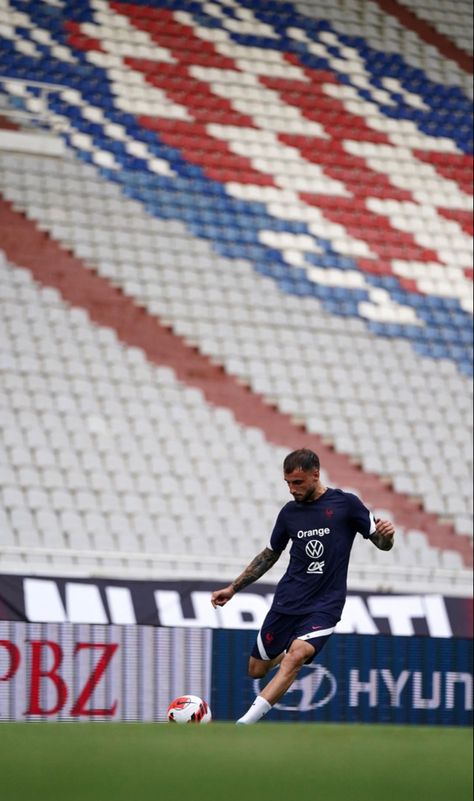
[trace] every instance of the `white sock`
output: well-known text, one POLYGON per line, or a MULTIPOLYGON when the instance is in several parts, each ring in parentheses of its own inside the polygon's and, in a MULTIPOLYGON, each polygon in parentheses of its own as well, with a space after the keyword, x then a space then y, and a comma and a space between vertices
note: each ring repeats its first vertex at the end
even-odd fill
POLYGON ((249 709, 237 722, 239 724, 254 724, 263 717, 273 706, 261 696, 257 696, 249 709))

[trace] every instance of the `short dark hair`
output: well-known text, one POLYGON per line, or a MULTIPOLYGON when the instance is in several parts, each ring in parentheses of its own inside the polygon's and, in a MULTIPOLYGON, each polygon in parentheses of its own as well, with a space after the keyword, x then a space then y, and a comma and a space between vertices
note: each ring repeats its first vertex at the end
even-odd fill
POLYGON ((311 450, 303 448, 294 451, 287 455, 283 463, 283 469, 285 474, 290 473, 297 469, 300 469, 306 472, 320 469, 320 461, 318 455, 311 450))

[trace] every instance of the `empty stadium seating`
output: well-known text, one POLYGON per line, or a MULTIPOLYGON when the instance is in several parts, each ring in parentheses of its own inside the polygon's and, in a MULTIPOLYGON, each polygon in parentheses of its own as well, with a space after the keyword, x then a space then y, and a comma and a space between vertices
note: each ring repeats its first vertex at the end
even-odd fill
MULTIPOLYGON (((421 586, 467 591, 465 541, 472 538, 472 221, 470 82, 464 68, 440 51, 450 34, 459 51, 466 50, 467 2, 436 15, 427 1, 414 9, 435 25, 439 38, 437 51, 374 2, 331 2, 320 12, 312 3, 109 3, 93 1, 60 5, 11 3, 9 20, 2 16, 1 88, 13 119, 16 108, 36 116, 68 144, 67 159, 0 150, 0 187, 4 200, 64 249, 265 401, 361 467, 361 475, 374 474, 396 491, 389 514, 397 523, 399 543, 388 566, 386 555, 357 542, 351 579, 360 586, 399 589, 421 586), (397 494, 408 496, 454 529, 453 541, 433 545, 432 532, 397 521, 397 494), (31 80, 63 86, 45 95, 31 80)), ((287 447, 240 423, 231 410, 209 404, 202 390, 186 386, 174 370, 149 363, 141 349, 124 344, 117 330, 92 323, 87 305, 71 307, 56 288, 44 287, 15 258, 11 240, 0 264, 3 453, 0 468, 2 523, 1 560, 6 569, 36 571, 78 570, 148 575, 230 575, 264 545, 279 506, 287 499, 279 468, 287 447)), ((338 475, 324 470, 325 481, 338 485, 338 475)))

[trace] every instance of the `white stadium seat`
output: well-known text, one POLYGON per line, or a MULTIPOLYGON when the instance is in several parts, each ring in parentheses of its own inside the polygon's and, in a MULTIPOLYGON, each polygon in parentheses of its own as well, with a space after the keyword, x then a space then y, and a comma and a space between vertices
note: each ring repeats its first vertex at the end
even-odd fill
MULTIPOLYGON (((232 113, 245 114, 252 124, 231 124, 224 118, 195 126, 191 111, 104 50, 102 68, 113 89, 117 113, 161 116, 192 132, 182 150, 205 160, 196 166, 179 154, 193 180, 149 137, 136 141, 126 126, 110 120, 104 107, 81 100, 81 124, 64 114, 70 145, 66 159, 0 150, 0 184, 3 197, 70 254, 83 260, 96 279, 107 281, 144 316, 155 317, 213 363, 354 464, 417 503, 452 526, 457 540, 472 538, 472 382, 453 357, 426 355, 424 333, 431 331, 434 346, 460 328, 438 325, 436 301, 460 314, 470 310, 471 239, 459 220, 471 207, 467 189, 437 166, 445 153, 446 167, 461 160, 462 148, 442 131, 430 135, 405 112, 427 106, 421 88, 409 87, 413 71, 430 79, 430 102, 437 103, 436 87, 453 87, 453 97, 473 95, 470 79, 461 68, 405 29, 379 5, 361 0, 316 4, 299 0, 286 34, 308 58, 323 58, 338 80, 322 84, 319 110, 339 108, 338 119, 320 123, 314 109, 298 106, 296 87, 310 88, 297 65, 284 60, 280 49, 236 42, 231 25, 225 30, 226 54, 239 68, 214 71, 199 64, 187 66, 232 113), (387 239, 412 240, 416 254, 391 260, 388 274, 364 226, 376 219, 386 224, 387 239), (209 140, 231 158, 246 159, 249 173, 263 180, 210 179, 209 140), (399 79, 386 73, 373 84, 368 59, 344 39, 349 36, 406 70, 399 79), (323 162, 323 149, 334 126, 339 136, 330 170, 323 162), (339 222, 338 199, 361 213, 355 222, 339 222), (416 300, 432 300, 434 323, 417 316, 416 300), (359 164, 363 195, 356 198, 348 163, 359 164), (315 41, 302 18, 326 20, 315 41), (320 161, 305 156, 305 141, 321 143, 320 161), (399 193, 385 197, 369 183, 375 178, 399 193), (343 310, 346 289, 366 295, 343 310), (319 257, 328 254, 345 265, 317 267, 319 257), (417 348, 407 334, 407 314, 420 338, 417 348), (295 85, 295 104, 285 100, 286 79, 295 85), (440 261, 420 261, 422 250, 436 251, 440 261), (193 216, 207 191, 204 215, 193 216), (374 136, 357 135, 359 122, 374 136), (324 290, 332 292, 333 308, 325 302, 324 290), (156 197, 168 198, 156 212, 156 197), (358 269, 364 259, 374 272, 358 269), (254 228, 248 215, 263 219, 254 228), (318 203, 303 201, 305 191, 318 203)), ((33 564, 108 572, 102 553, 116 551, 131 575, 144 571, 149 548, 165 555, 164 574, 185 554, 221 554, 232 573, 234 557, 245 562, 260 539, 263 548, 278 509, 289 496, 279 474, 283 449, 259 429, 241 424, 231 410, 210 404, 204 391, 188 387, 178 372, 124 341, 128 321, 117 320, 115 329, 96 324, 84 307, 68 305, 57 288, 43 285, 0 251, 0 498, 0 557, 23 568, 33 564)), ((432 545, 428 530, 398 527, 402 545, 393 554, 398 568, 459 571, 464 563, 457 551, 432 545)), ((472 13, 466 1, 442 5, 432 0, 404 0, 405 6, 465 50, 473 47, 465 33, 472 13)), ((111 7, 101 11, 105 40, 133 52, 129 29, 111 7)), ((358 538, 354 547, 354 563, 388 570, 386 556, 358 538)), ((338 475, 327 475, 324 480, 337 485, 338 475)), ((76 112, 74 91, 66 95, 76 112)))

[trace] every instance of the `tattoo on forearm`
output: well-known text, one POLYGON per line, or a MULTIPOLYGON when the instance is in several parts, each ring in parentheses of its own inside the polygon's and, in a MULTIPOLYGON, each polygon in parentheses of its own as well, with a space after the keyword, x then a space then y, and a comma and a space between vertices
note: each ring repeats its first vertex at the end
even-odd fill
POLYGON ((255 581, 267 572, 276 562, 280 555, 278 552, 273 551, 269 548, 265 548, 262 552, 257 555, 238 578, 232 582, 232 587, 236 593, 255 581))

